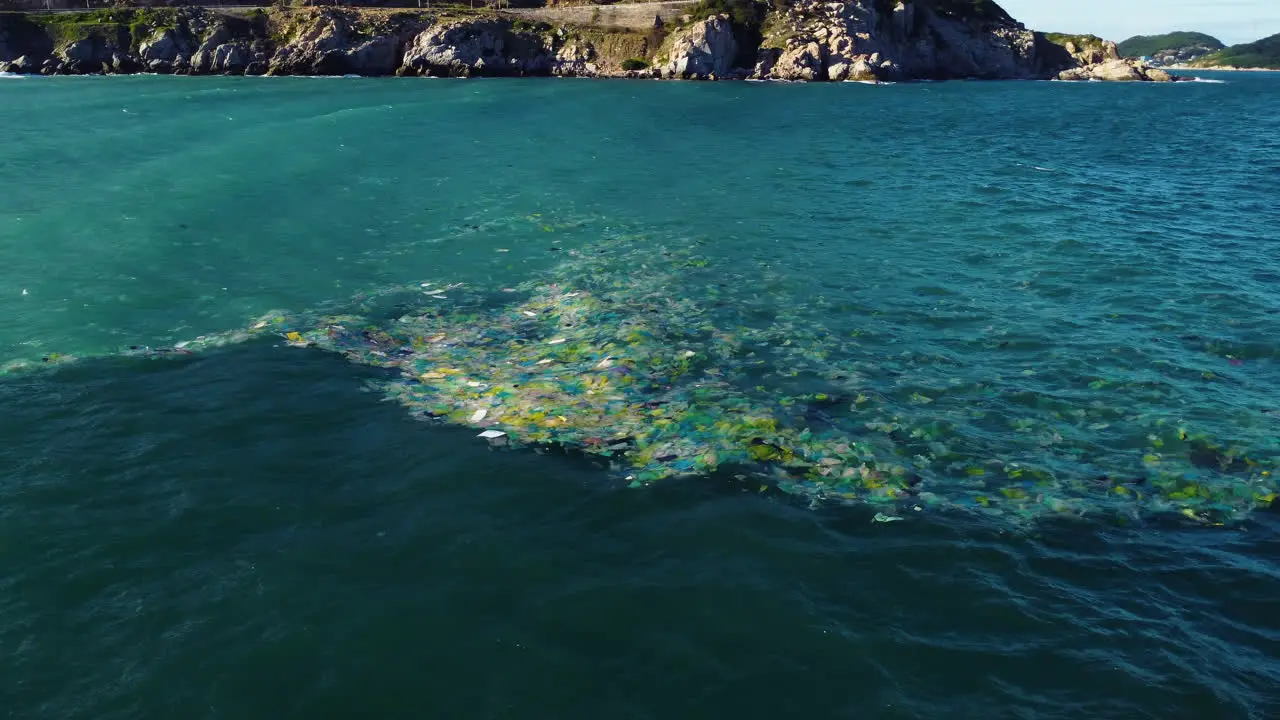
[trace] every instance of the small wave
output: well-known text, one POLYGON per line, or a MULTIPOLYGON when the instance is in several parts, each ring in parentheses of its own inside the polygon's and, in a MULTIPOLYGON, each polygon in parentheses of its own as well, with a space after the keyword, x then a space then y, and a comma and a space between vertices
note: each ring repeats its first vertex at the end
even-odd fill
POLYGON ((1193 82, 1199 83, 1218 84, 1227 84, 1227 81, 1219 79, 1215 79, 1198 77, 1188 78, 1193 82))
POLYGON ((0 72, 0 78, 9 79, 24 79, 25 75, 15 73, 5 72, 0 72))

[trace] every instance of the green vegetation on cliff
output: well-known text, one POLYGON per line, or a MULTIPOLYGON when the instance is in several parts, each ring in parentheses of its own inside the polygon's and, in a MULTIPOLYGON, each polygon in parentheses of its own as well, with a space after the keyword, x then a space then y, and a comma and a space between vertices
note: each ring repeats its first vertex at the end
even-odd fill
POLYGON ((1280 33, 1251 43, 1230 46, 1224 50, 1202 57, 1193 64, 1197 67, 1228 67, 1280 69, 1280 33))
POLYGON ((767 8, 765 3, 752 0, 703 0, 696 5, 688 9, 687 13, 694 20, 700 20, 717 15, 723 14, 728 16, 732 24, 736 26, 748 26, 757 25, 762 21, 767 8))
POLYGON ((1100 52, 1104 51, 1106 41, 1099 37, 1094 35, 1067 34, 1061 33, 1042 33, 1045 39, 1054 44, 1065 47, 1068 43, 1072 43, 1078 51, 1096 51, 1100 52))
POLYGON ((1135 57, 1152 56, 1162 52, 1202 47, 1212 51, 1226 48, 1223 43, 1212 36, 1198 32, 1181 31, 1158 35, 1132 37, 1118 44, 1119 53, 1125 57, 1135 57))
POLYGON ((98 37, 125 47, 136 47, 157 29, 172 27, 176 18, 176 11, 171 8, 127 8, 123 9, 103 9, 74 12, 39 14, 33 13, 26 16, 31 22, 43 28, 52 41, 55 48, 60 48, 78 40, 91 37, 98 37))

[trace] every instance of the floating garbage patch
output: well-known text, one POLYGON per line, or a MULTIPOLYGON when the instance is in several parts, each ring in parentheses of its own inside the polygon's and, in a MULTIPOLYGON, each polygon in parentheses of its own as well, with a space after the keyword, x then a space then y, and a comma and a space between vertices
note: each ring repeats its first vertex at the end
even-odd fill
POLYGON ((984 438, 970 429, 990 411, 977 402, 939 403, 920 392, 891 398, 868 379, 855 334, 831 331, 751 285, 762 280, 719 268, 693 245, 665 249, 638 237, 618 237, 566 254, 565 261, 541 278, 512 287, 478 288, 439 280, 378 289, 341 305, 305 313, 273 313, 240 330, 167 348, 129 348, 126 354, 161 359, 270 335, 299 350, 336 352, 350 361, 391 371, 374 387, 424 421, 474 428, 478 441, 505 449, 558 447, 597 458, 634 488, 670 479, 728 472, 760 489, 775 488, 814 502, 871 505, 875 522, 892 522, 927 512, 957 511, 1023 522, 1045 517, 1090 517, 1128 523, 1171 514, 1208 527, 1230 524, 1277 500, 1275 433, 1260 432, 1252 442, 1214 438, 1166 413, 1141 414, 1096 403, 1001 419, 1003 431, 984 438), (1121 439, 1103 443, 1101 433, 1121 439))

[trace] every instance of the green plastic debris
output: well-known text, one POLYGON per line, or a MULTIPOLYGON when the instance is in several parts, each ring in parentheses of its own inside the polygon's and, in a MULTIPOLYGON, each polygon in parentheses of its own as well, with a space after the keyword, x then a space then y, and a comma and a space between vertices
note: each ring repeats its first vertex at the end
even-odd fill
MULTIPOLYGON (((1047 408, 1008 402, 999 379, 924 381, 913 376, 921 366, 943 361, 909 348, 868 357, 870 331, 836 332, 767 293, 770 275, 749 279, 698 254, 697 247, 659 248, 641 238, 619 236, 582 251, 563 252, 563 262, 532 282, 489 290, 435 280, 375 289, 332 307, 301 313, 270 312, 242 330, 194 339, 178 349, 187 354, 260 337, 293 348, 336 353, 353 362, 390 371, 375 387, 421 420, 474 428, 485 441, 513 449, 556 446, 594 457, 637 489, 669 477, 710 476, 725 470, 754 481, 747 487, 774 488, 820 503, 869 505, 877 509, 873 522, 900 522, 906 512, 964 512, 1020 523, 1042 517, 1139 517, 1168 514, 1199 526, 1223 525, 1276 502, 1275 446, 1200 437, 1184 428, 1194 421, 1177 416, 1141 416, 1100 405, 1099 397, 1130 388, 1124 380, 1069 383, 1081 397, 1044 399, 1047 408), (393 318, 377 313, 391 298, 401 301, 393 318)), ((33 364, 9 364, 5 372, 31 371, 33 364)), ((147 349, 139 357, 169 357, 159 349, 147 349)), ((52 354, 44 365, 65 362, 52 354)))

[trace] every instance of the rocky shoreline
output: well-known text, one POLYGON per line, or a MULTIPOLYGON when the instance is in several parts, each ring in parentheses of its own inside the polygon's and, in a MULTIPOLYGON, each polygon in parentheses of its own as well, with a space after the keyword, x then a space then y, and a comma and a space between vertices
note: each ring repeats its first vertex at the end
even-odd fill
POLYGON ((1161 81, 1176 79, 1161 70, 1120 58, 1113 43, 1080 43, 1030 31, 991 3, 983 13, 959 13, 941 0, 849 0, 842 2, 794 1, 786 5, 747 5, 753 14, 711 14, 699 5, 690 14, 643 29, 530 21, 515 13, 458 9, 439 11, 315 8, 266 8, 237 12, 200 8, 140 8, 52 14, 0 13, 0 71, 31 74, 326 75, 471 77, 476 76, 542 76, 819 81, 895 81, 963 79, 1029 79, 1161 81))

